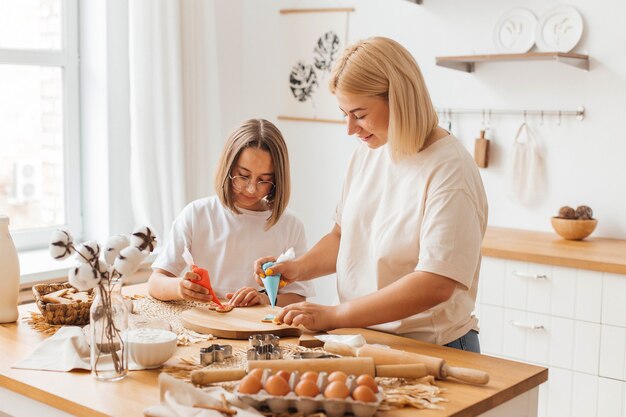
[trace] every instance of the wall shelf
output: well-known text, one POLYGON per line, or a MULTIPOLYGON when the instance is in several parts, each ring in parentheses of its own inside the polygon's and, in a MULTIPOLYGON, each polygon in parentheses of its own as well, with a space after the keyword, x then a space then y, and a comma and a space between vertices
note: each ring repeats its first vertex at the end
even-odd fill
POLYGON ((477 55, 455 56, 436 57, 436 65, 470 73, 475 71, 475 63, 480 62, 517 61, 546 60, 553 60, 585 70, 589 70, 589 56, 581 54, 575 53, 547 52, 529 52, 531 53, 513 54, 497 54, 477 55))

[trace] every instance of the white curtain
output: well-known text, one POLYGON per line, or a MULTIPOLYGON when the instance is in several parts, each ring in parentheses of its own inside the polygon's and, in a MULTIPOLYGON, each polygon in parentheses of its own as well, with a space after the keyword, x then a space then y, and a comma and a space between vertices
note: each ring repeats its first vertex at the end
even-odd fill
POLYGON ((136 224, 150 224, 161 238, 166 238, 173 220, 187 202, 212 193, 211 181, 214 165, 205 162, 215 160, 221 141, 219 137, 219 93, 217 89, 217 51, 213 2, 200 0, 130 0, 129 5, 131 119, 131 187, 133 210, 136 224))

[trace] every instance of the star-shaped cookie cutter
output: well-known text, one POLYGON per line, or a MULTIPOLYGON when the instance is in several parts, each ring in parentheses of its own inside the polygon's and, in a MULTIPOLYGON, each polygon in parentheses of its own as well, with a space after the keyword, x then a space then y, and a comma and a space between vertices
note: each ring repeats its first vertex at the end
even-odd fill
POLYGON ((209 365, 215 362, 221 362, 227 359, 232 357, 232 345, 225 345, 213 344, 211 345, 200 349, 200 361, 203 366, 209 365))

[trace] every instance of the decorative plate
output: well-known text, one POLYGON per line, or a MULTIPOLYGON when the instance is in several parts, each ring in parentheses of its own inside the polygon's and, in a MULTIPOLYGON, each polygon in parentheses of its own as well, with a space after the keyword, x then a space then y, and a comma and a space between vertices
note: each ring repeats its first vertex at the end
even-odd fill
POLYGON ((517 8, 510 10, 500 17, 494 29, 494 41, 497 51, 504 53, 524 53, 529 51, 533 46, 535 42, 535 35, 537 23, 537 19, 534 13, 528 9, 524 8, 517 8))
POLYGON ((583 21, 579 12, 573 6, 559 6, 550 10, 541 16, 536 31, 536 42, 539 49, 548 52, 561 52, 566 53, 572 50, 580 40, 583 32, 583 21))

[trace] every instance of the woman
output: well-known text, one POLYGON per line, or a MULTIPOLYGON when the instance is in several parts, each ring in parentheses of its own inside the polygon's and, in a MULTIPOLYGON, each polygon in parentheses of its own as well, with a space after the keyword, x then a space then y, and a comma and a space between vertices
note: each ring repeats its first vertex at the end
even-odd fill
MULTIPOLYGON (((244 122, 231 134, 223 149, 215 179, 216 196, 200 199, 189 204, 174 221, 169 240, 163 250, 152 265, 154 271, 149 280, 149 294, 158 299, 167 300, 183 299, 193 301, 209 302, 212 298, 206 288, 194 282, 200 278, 197 274, 187 271, 182 255, 184 248, 188 247, 196 264, 209 272, 212 286, 219 298, 228 298, 231 305, 241 307, 259 304, 270 304, 267 294, 259 289, 249 269, 249 264, 266 252, 280 254, 293 246, 296 254, 302 254, 307 249, 303 223, 287 209, 290 193, 290 170, 287 148, 281 133, 271 122, 261 119, 252 119, 244 122)), ((276 304, 282 306, 295 302, 304 301, 306 296, 314 295, 310 283, 300 283, 292 288, 282 289, 278 295, 276 304)))
MULTIPOLYGON (((368 327, 428 342, 479 352, 477 319, 471 315, 474 308, 480 267, 480 248, 487 224, 487 201, 480 176, 472 158, 457 139, 438 125, 438 119, 420 71, 414 59, 406 49, 391 39, 377 37, 362 41, 346 50, 334 69, 329 85, 347 119, 348 133, 359 137, 364 145, 357 148, 349 165, 340 202, 337 207, 334 228, 309 251, 295 260, 275 265, 267 274, 280 274, 286 282, 304 281, 336 272, 340 305, 324 306, 307 303, 296 303, 284 308, 277 317, 288 324, 304 326, 312 330, 352 327, 368 327)), ((261 265, 274 257, 264 257, 255 262, 256 275, 263 276, 261 265)))

